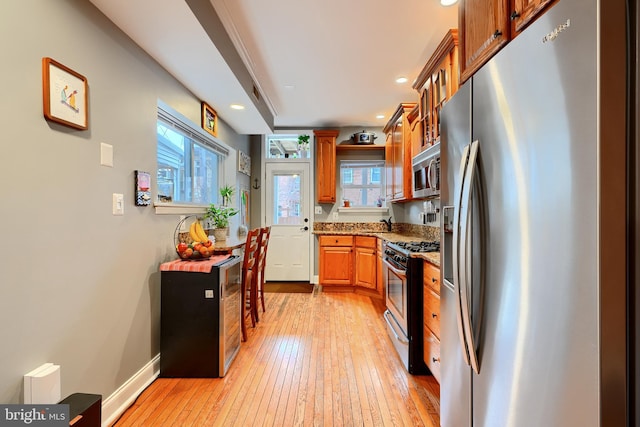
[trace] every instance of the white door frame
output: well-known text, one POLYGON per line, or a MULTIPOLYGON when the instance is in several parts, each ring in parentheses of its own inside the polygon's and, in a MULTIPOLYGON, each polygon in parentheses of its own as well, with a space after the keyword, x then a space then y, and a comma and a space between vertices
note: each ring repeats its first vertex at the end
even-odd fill
MULTIPOLYGON (((315 273, 315 259, 316 257, 313 231, 314 217, 314 201, 315 195, 314 191, 315 185, 315 171, 313 159, 315 150, 313 144, 311 144, 310 151, 310 158, 285 159, 271 158, 267 159, 266 144, 266 137, 264 134, 262 138, 260 151, 261 155, 261 163, 260 179, 262 187, 260 190, 260 226, 263 227, 267 225, 266 218, 266 202, 267 192, 265 186, 270 184, 267 180, 266 163, 284 163, 288 164, 297 163, 309 163, 309 175, 306 184, 306 190, 308 195, 306 203, 309 214, 309 279, 310 283, 317 284, 317 276, 315 273)), ((288 131, 285 133, 312 133, 309 131, 288 131)))

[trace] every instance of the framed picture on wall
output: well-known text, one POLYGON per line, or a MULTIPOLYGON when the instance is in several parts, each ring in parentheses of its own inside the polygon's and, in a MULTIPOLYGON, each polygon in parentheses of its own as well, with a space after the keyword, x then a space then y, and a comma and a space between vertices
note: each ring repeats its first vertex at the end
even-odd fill
POLYGON ((217 138, 218 122, 218 118, 217 114, 214 109, 209 106, 206 102, 202 101, 201 106, 202 106, 201 117, 201 127, 213 136, 217 138))
POLYGON ((150 205, 151 201, 151 197, 150 184, 151 182, 150 173, 137 170, 134 171, 135 177, 135 206, 146 206, 150 205))
POLYGON ((245 153, 241 151, 238 151, 238 171, 249 176, 251 175, 251 160, 250 156, 245 153))
POLYGON ((240 193, 240 206, 241 220, 241 224, 249 228, 250 222, 250 191, 248 187, 241 186, 240 193))
POLYGON ((43 57, 42 62, 43 96, 43 105, 44 117, 48 120, 81 130, 88 130, 87 79, 82 75, 49 57, 43 57))

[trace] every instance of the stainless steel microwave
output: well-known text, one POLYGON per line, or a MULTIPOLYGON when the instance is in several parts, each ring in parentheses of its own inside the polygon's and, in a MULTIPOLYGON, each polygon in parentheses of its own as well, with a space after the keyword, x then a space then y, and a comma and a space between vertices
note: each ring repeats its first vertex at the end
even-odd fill
POLYGON ((440 143, 438 142, 417 155, 412 159, 413 179, 413 197, 418 198, 439 197, 440 193, 440 143))

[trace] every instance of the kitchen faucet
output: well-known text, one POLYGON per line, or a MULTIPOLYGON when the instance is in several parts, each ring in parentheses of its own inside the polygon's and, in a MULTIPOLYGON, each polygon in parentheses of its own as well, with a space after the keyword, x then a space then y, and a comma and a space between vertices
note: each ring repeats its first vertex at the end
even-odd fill
POLYGON ((379 221, 385 223, 387 227, 387 231, 391 232, 392 230, 392 217, 388 217, 390 218, 388 220, 382 219, 379 221))

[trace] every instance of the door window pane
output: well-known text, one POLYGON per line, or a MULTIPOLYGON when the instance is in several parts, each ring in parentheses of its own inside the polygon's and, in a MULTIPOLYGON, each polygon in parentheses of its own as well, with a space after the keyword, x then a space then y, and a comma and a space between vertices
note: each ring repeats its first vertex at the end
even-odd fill
POLYGON ((302 203, 301 196, 301 182, 300 175, 296 174, 278 174, 273 176, 274 200, 274 204, 273 220, 274 225, 302 225, 301 209, 302 203))

